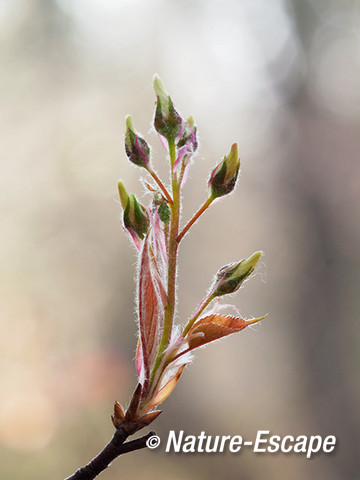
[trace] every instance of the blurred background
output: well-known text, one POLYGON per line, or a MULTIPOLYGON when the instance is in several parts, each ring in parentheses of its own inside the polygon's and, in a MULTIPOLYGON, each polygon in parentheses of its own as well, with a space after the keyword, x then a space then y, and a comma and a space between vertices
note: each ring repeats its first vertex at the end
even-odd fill
POLYGON ((191 434, 238 434, 253 440, 259 428, 278 435, 337 435, 337 450, 331 455, 318 454, 310 460, 296 454, 258 455, 243 450, 240 454, 186 455, 142 451, 119 458, 103 476, 109 480, 121 478, 186 479, 306 479, 358 480, 359 424, 359 331, 360 55, 360 3, 355 0, 226 0, 1 0, 0 5, 0 280, 1 284, 0 321, 0 477, 6 479, 63 479, 98 452, 113 434, 110 416, 114 399, 126 404, 136 383, 134 356, 136 333, 134 294, 136 267, 136 254, 122 230, 116 184, 119 177, 137 195, 145 193, 139 178, 144 173, 128 162, 123 147, 124 116, 131 112, 136 126, 153 146, 154 165, 166 181, 167 167, 161 144, 151 129, 154 100, 151 77, 158 72, 183 116, 194 115, 200 136, 200 148, 184 191, 183 223, 205 199, 208 173, 236 140, 240 146, 242 167, 237 192, 212 207, 183 241, 180 260, 178 321, 184 323, 204 295, 218 267, 262 249, 266 254, 258 273, 231 300, 245 317, 271 314, 262 323, 199 351, 153 426, 164 440, 171 428, 191 434))

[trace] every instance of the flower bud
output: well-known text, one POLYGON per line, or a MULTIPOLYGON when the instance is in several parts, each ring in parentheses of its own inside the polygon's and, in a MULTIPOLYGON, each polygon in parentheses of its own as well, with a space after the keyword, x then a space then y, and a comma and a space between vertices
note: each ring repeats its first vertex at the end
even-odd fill
POLYGON ((222 162, 216 166, 212 172, 208 183, 210 190, 210 198, 214 199, 225 195, 229 193, 234 189, 239 171, 240 163, 238 148, 238 144, 234 143, 231 148, 230 153, 223 158, 222 162))
POLYGON ((250 276, 259 260, 262 254, 260 250, 251 255, 248 259, 222 267, 216 275, 211 295, 214 297, 232 293, 238 290, 246 278, 250 276))
POLYGON ((171 212, 167 202, 160 194, 156 194, 154 197, 154 205, 157 206, 157 210, 160 220, 166 225, 170 222, 171 216, 171 212))
POLYGON ((177 144, 177 148, 181 148, 183 147, 188 144, 192 152, 196 151, 198 147, 197 136, 197 128, 194 122, 193 116, 189 116, 185 123, 183 132, 177 144))
POLYGON ((126 153, 130 161, 136 165, 141 167, 148 168, 150 161, 150 148, 148 144, 142 137, 138 135, 133 126, 132 120, 130 114, 126 118, 125 148, 126 153))
POLYGON ((182 118, 176 110, 170 97, 166 91, 159 77, 155 74, 154 79, 154 88, 157 98, 157 102, 155 111, 154 124, 156 131, 159 133, 169 141, 174 141, 181 131, 182 122, 182 118))
POLYGON ((125 228, 127 229, 134 238, 134 236, 142 240, 145 236, 149 228, 150 224, 149 216, 145 207, 138 202, 134 194, 129 195, 125 187, 121 181, 118 182, 118 187, 120 198, 121 203, 124 210, 123 220, 125 228))

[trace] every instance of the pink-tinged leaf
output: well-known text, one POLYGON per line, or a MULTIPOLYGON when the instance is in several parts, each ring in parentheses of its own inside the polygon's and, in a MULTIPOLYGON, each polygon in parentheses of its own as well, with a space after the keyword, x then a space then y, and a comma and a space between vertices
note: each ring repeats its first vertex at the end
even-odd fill
POLYGON ((176 160, 174 164, 175 169, 176 168, 183 158, 186 153, 190 150, 191 150, 191 146, 190 144, 186 144, 181 148, 179 149, 178 154, 176 160))
POLYGON ((140 252, 141 248, 141 241, 134 231, 123 226, 123 230, 129 235, 130 239, 132 242, 137 251, 140 252))
POLYGON ((161 403, 171 394, 180 378, 181 375, 185 367, 184 363, 183 365, 176 369, 176 373, 168 379, 164 386, 162 386, 159 390, 155 392, 150 401, 146 406, 146 412, 151 410, 161 403))
MULTIPOLYGON (((141 140, 143 141, 143 139, 142 138, 139 142, 139 138, 137 134, 135 137, 135 144, 139 154, 143 161, 146 166, 149 164, 149 157, 144 150, 141 145, 141 140)), ((148 150, 149 148, 149 147, 145 142, 145 144, 147 147, 148 150)))
POLYGON ((168 144, 166 139, 162 135, 158 133, 159 138, 162 145, 166 152, 168 152, 168 144))
MULTIPOLYGON (((188 126, 187 129, 191 131, 191 136, 188 140, 187 143, 178 149, 178 154, 175 162, 174 167, 177 167, 180 162, 184 159, 184 162, 188 165, 192 155, 196 151, 197 147, 198 146, 194 129, 188 126), (183 159, 186 155, 187 158, 183 159)), ((180 137, 181 138, 183 132, 182 130, 180 137)))
POLYGON ((187 181, 191 164, 191 162, 188 162, 185 167, 183 178, 180 186, 182 189, 185 185, 187 181))
POLYGON ((162 279, 162 270, 160 253, 157 249, 154 251, 150 246, 150 242, 156 247, 156 242, 151 242, 151 231, 149 232, 144 241, 141 257, 139 277, 138 301, 139 315, 139 343, 136 356, 136 365, 140 381, 143 383, 143 392, 147 392, 146 391, 151 369, 155 360, 159 345, 162 329, 164 314, 164 309, 165 291, 162 279))
POLYGON ((135 361, 136 369, 139 381, 142 385, 144 385, 146 376, 145 368, 145 364, 144 360, 142 347, 141 343, 141 339, 139 337, 138 341, 136 351, 135 361))
POLYGON ((153 230, 152 238, 152 242, 153 250, 157 257, 157 268, 161 277, 164 283, 165 279, 167 266, 167 251, 165 238, 164 231, 160 224, 160 220, 159 215, 157 209, 151 218, 151 222, 153 230))
POLYGON ((239 317, 212 314, 202 318, 195 323, 187 334, 187 339, 189 347, 189 350, 199 347, 233 333, 239 332, 240 331, 249 325, 257 322, 266 317, 257 318, 250 320, 245 320, 239 317))
POLYGON ((175 326, 172 331, 169 345, 165 351, 163 358, 155 374, 151 389, 147 393, 148 398, 150 398, 168 382, 176 373, 179 369, 192 361, 192 356, 188 348, 187 339, 184 339, 180 327, 175 326), (179 361, 179 356, 182 359, 179 361))
POLYGON ((178 140, 181 139, 182 136, 184 132, 185 127, 185 123, 183 119, 181 119, 181 128, 179 133, 177 137, 178 140))

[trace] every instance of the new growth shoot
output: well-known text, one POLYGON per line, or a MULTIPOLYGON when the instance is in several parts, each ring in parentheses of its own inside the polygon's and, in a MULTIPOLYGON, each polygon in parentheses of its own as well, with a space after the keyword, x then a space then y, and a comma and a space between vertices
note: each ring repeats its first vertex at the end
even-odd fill
POLYGON ((170 395, 179 380, 186 365, 192 361, 191 351, 229 334, 238 332, 265 317, 246 320, 238 316, 220 315, 210 306, 215 299, 235 292, 254 271, 262 252, 257 251, 248 258, 223 267, 217 272, 209 294, 202 299, 193 316, 181 325, 174 325, 174 313, 176 309, 176 282, 179 245, 197 220, 212 204, 215 199, 229 195, 236 186, 240 165, 238 144, 234 142, 229 152, 210 173, 208 181, 208 193, 202 205, 185 225, 181 227, 180 216, 183 189, 192 160, 198 149, 197 130, 193 117, 182 118, 159 77, 154 75, 154 86, 156 98, 154 126, 165 148, 165 153, 168 158, 170 183, 167 187, 152 167, 151 146, 135 128, 131 116, 126 116, 125 151, 130 161, 147 172, 150 178, 148 185, 153 197, 150 205, 143 206, 134 195, 128 193, 122 181, 118 183, 120 198, 123 209, 123 223, 137 251, 139 262, 137 311, 139 332, 136 353, 136 368, 139 382, 126 413, 117 402, 113 421, 116 428, 121 428, 131 433, 151 423, 161 412, 155 408, 170 395))
POLYGON ((142 204, 135 195, 128 191, 122 181, 118 181, 118 189, 123 212, 123 225, 136 249, 139 266, 137 282, 137 307, 138 337, 135 360, 138 383, 126 410, 116 401, 112 418, 115 429, 114 436, 100 453, 66 480, 92 480, 100 473, 119 455, 145 447, 153 432, 138 439, 126 442, 128 437, 153 422, 161 412, 157 408, 173 391, 185 368, 192 360, 192 351, 227 335, 238 332, 265 317, 246 320, 239 316, 221 315, 213 304, 216 299, 234 293, 253 272, 261 256, 259 250, 247 258, 222 267, 216 274, 209 292, 199 303, 192 316, 178 325, 173 325, 177 299, 176 286, 179 247, 192 226, 211 206, 215 199, 229 195, 236 186, 240 165, 238 144, 234 142, 230 150, 210 173, 208 181, 208 191, 202 204, 187 223, 182 225, 180 216, 183 190, 193 158, 198 149, 197 128, 193 117, 183 118, 179 113, 159 77, 154 75, 154 86, 156 100, 154 126, 164 147, 169 167, 169 185, 161 180, 152 165, 151 148, 145 138, 135 129, 132 117, 126 116, 125 151, 128 159, 148 176, 147 186, 152 195, 152 201, 147 205, 142 204))

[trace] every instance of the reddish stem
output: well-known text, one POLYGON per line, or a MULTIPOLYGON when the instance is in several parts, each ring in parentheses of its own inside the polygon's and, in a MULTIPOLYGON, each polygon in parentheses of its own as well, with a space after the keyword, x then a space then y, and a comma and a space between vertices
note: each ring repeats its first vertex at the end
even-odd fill
POLYGON ((177 242, 180 243, 180 242, 187 232, 191 227, 197 220, 207 209, 211 204, 213 200, 212 198, 208 198, 183 229, 177 238, 177 242))

